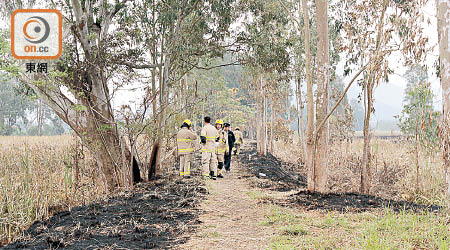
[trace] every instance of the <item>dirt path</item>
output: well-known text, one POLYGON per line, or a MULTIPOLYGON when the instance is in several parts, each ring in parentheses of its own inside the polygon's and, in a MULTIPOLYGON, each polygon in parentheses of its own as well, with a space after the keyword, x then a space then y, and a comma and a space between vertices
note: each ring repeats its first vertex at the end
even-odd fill
POLYGON ((252 199, 250 193, 253 189, 249 185, 247 181, 243 178, 247 173, 240 166, 239 162, 234 159, 231 171, 225 175, 225 179, 219 179, 215 181, 208 180, 207 186, 210 194, 208 196, 206 201, 202 203, 201 208, 203 212, 199 217, 201 224, 195 235, 190 238, 187 243, 181 246, 181 249, 193 249, 197 250, 204 249, 229 249, 238 250, 250 249, 254 250, 259 249, 267 249, 271 238, 274 234, 273 229, 269 227, 265 227, 260 224, 269 212, 268 206, 264 204, 258 204, 257 200, 252 199))

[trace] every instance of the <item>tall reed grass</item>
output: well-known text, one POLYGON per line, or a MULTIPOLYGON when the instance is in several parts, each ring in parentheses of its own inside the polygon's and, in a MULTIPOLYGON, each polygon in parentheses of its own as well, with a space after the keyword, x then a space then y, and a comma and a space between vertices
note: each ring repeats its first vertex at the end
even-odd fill
POLYGON ((105 189, 94 161, 77 142, 75 138, 69 135, 48 137, 0 137, 0 245, 8 243, 34 221, 43 219, 59 211, 94 200, 105 194, 105 189))

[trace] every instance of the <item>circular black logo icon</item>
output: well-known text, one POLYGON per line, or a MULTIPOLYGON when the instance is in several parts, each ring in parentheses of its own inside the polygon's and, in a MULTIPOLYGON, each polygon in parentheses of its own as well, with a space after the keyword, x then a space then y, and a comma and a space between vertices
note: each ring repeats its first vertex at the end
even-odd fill
POLYGON ((35 44, 44 42, 48 37, 50 32, 50 27, 48 23, 44 18, 38 16, 34 16, 29 18, 28 18, 23 27, 23 32, 27 41, 35 44), (29 31, 31 30, 33 34, 31 35, 30 36, 29 31), (28 29, 28 26, 29 26, 33 29, 28 29), (35 25, 31 26, 30 25, 34 24, 35 25))

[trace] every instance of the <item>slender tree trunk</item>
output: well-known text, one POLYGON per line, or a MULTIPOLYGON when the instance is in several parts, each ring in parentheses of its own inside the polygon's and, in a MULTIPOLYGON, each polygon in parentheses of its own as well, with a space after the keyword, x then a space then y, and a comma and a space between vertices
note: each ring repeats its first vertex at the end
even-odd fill
POLYGON ((262 99, 262 75, 259 81, 258 80, 257 91, 257 102, 256 106, 257 110, 256 119, 256 129, 257 149, 257 153, 261 155, 263 154, 263 145, 262 147, 263 141, 263 113, 262 108, 263 110, 262 99))
POLYGON ((42 131, 44 116, 43 104, 41 100, 38 100, 37 113, 37 126, 38 132, 37 130, 37 135, 40 136, 42 135, 42 131))
POLYGON ((156 143, 159 147, 156 156, 156 164, 154 165, 155 169, 151 170, 154 174, 154 178, 158 177, 160 173, 159 172, 162 167, 162 162, 161 160, 164 156, 164 145, 163 147, 164 130, 165 112, 166 102, 165 98, 166 94, 166 71, 168 66, 165 54, 166 53, 166 49, 164 36, 161 36, 161 43, 160 47, 161 51, 159 71, 159 114, 158 119, 157 138, 156 143))
POLYGON ((303 113, 304 107, 302 98, 301 81, 299 77, 297 80, 297 93, 296 91, 297 100, 298 120, 299 118, 298 127, 298 133, 301 141, 300 142, 302 146, 302 152, 303 158, 306 162, 306 141, 304 131, 304 117, 303 113))
POLYGON ((419 175, 420 177, 419 170, 419 139, 418 130, 418 126, 420 125, 416 124, 415 139, 415 156, 416 174, 416 193, 419 193, 420 189, 420 182, 419 175))
MULTIPOLYGON (((301 130, 303 129, 301 126, 301 120, 300 115, 301 117, 300 102, 300 97, 298 91, 299 78, 296 77, 295 82, 296 80, 296 102, 297 120, 297 131, 299 139, 300 140, 299 143, 304 139, 302 135, 303 135, 301 130)), ((303 151, 303 155, 304 157, 304 153, 303 151)))
POLYGON ((389 1, 390 0, 383 0, 383 7, 378 24, 378 27, 376 44, 375 59, 371 58, 372 62, 369 70, 369 76, 365 88, 365 93, 366 95, 365 100, 367 100, 366 113, 365 115, 363 132, 364 136, 363 157, 362 162, 361 183, 361 187, 360 191, 364 194, 369 194, 371 185, 371 171, 370 167, 371 155, 370 143, 371 137, 369 129, 370 129, 370 120, 373 107, 373 92, 376 82, 379 66, 378 66, 381 62, 381 52, 380 52, 383 33, 384 23, 384 18, 385 14, 389 1))
MULTIPOLYGON (((328 113, 328 99, 329 77, 329 56, 328 33, 328 0, 316 0, 317 10, 317 23, 318 43, 317 53, 318 63, 318 92, 316 103, 316 121, 318 122, 324 120, 328 113)), ((328 142, 329 138, 328 133, 328 120, 325 125, 320 128, 316 128, 317 141, 315 141, 313 167, 314 165, 315 190, 321 192, 327 192, 328 190, 327 184, 328 172, 328 142)))
POLYGON ((305 62, 306 77, 307 89, 307 116, 306 139, 306 167, 308 171, 308 176, 307 180, 308 186, 308 190, 315 191, 315 181, 314 174, 315 176, 313 155, 314 147, 313 141, 314 141, 313 135, 314 125, 314 105, 313 86, 311 74, 311 60, 310 43, 309 12, 307 4, 307 0, 302 0, 302 4, 304 23, 305 50, 306 55, 305 62))
POLYGON ((266 121, 265 113, 266 113, 265 109, 266 109, 265 101, 264 84, 264 78, 262 74, 261 73, 260 80, 258 87, 257 104, 257 124, 258 128, 257 133, 257 138, 258 154, 262 155, 266 155, 267 151, 267 146, 266 148, 267 143, 266 124, 265 119, 266 121))
POLYGON ((286 94, 286 103, 287 119, 289 128, 290 128, 291 116, 291 111, 290 107, 291 107, 289 100, 289 91, 287 91, 286 94))
POLYGON ((263 155, 267 155, 268 145, 268 140, 267 121, 267 99, 266 95, 265 88, 263 88, 263 124, 264 134, 263 139, 264 137, 263 146, 263 155))
POLYGON ((80 145, 78 137, 74 137, 75 141, 75 154, 73 157, 74 162, 73 165, 72 171, 73 179, 72 190, 75 194, 77 192, 79 185, 79 169, 80 157, 83 153, 82 143, 81 145, 80 145))
POLYGON ((274 130, 275 126, 274 125, 274 113, 275 115, 274 109, 273 98, 271 101, 271 122, 270 139, 270 153, 273 154, 274 152, 274 130))
POLYGON ((372 108, 372 87, 369 81, 365 88, 365 97, 366 103, 364 123, 363 130, 364 141, 363 150, 362 169, 361 176, 361 188, 360 192, 366 194, 370 193, 371 178, 370 159, 370 141, 371 137, 370 130, 370 123, 372 108))
POLYGON ((442 99, 443 107, 441 131, 442 135, 443 157, 443 161, 448 189, 448 195, 450 195, 450 0, 436 0, 437 9, 438 29, 440 64, 440 75, 442 90, 442 99))
MULTIPOLYGON (((157 68, 155 67, 151 69, 151 75, 152 97, 153 97, 152 102, 152 106, 153 116, 155 117, 157 114, 157 93, 156 84, 157 68)), ((157 64, 157 50, 156 43, 154 43, 153 46, 152 57, 152 61, 155 66, 157 64)), ((155 8, 153 8, 153 15, 152 13, 153 21, 153 32, 156 33, 155 8)))

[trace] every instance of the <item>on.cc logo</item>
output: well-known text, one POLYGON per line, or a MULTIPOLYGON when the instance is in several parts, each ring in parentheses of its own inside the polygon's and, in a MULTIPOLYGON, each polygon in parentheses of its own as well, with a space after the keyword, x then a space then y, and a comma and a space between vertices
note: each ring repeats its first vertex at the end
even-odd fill
POLYGON ((14 57, 18 59, 58 59, 62 52, 62 15, 58 10, 52 9, 19 9, 14 11, 11 17, 11 52, 14 57))

